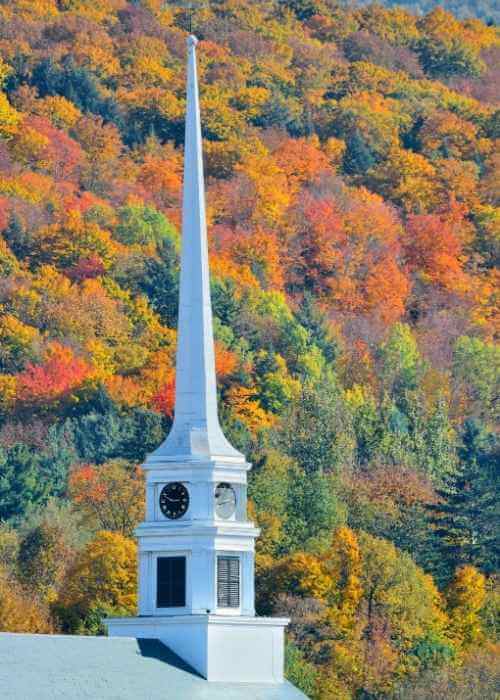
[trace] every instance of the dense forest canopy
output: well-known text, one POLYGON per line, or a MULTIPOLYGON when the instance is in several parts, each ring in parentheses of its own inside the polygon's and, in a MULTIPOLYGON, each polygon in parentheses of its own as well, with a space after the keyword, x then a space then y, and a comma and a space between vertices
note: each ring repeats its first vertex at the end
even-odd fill
POLYGON ((383 0, 382 4, 388 7, 403 7, 417 14, 423 15, 440 6, 457 17, 462 19, 471 18, 478 18, 488 24, 498 24, 500 20, 500 10, 498 4, 495 0, 387 0, 383 0))
MULTIPOLYGON (((201 4, 193 19, 199 39, 199 58, 220 412, 227 435, 253 462, 250 512, 262 530, 257 553, 258 613, 290 615, 287 660, 289 677, 316 700, 396 698, 493 698, 498 655, 498 400, 500 377, 498 330, 500 43, 497 29, 476 19, 460 20, 439 7, 423 15, 379 5, 352 6, 332 0, 216 0, 201 4)), ((185 91, 185 41, 190 20, 184 4, 157 0, 0 0, 0 630, 97 633, 105 613, 134 612, 136 587, 134 528, 144 513, 141 461, 164 437, 172 421, 174 387, 185 91)))

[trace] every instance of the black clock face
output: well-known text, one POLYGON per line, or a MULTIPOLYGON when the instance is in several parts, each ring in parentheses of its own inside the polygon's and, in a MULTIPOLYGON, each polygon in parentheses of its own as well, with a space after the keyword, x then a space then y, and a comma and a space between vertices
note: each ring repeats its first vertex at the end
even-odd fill
POLYGON ((170 519, 177 519, 183 516, 189 508, 189 493, 186 487, 181 482, 173 482, 164 486, 161 492, 159 500, 160 508, 163 514, 170 519))

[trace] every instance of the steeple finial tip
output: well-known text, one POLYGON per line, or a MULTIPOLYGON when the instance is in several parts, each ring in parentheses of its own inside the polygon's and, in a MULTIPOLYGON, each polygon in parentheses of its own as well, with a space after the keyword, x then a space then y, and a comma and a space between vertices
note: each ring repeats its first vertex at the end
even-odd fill
POLYGON ((187 40, 187 44, 189 48, 194 47, 198 44, 198 40, 196 36, 192 34, 188 36, 187 40))

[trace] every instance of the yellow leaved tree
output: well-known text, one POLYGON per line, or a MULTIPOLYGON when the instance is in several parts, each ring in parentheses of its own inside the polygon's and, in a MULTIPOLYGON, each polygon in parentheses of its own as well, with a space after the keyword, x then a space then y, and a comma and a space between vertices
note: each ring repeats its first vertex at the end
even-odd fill
POLYGON ((0 568, 0 630, 4 632, 49 633, 53 631, 47 608, 33 595, 24 590, 15 580, 8 575, 5 569, 0 568))
POLYGON ((450 630, 454 637, 464 646, 469 646, 480 642, 485 638, 481 623, 480 613, 486 598, 486 578, 474 566, 466 565, 456 570, 455 575, 446 592, 450 621, 450 630))
POLYGON ((67 631, 81 633, 95 633, 101 629, 101 617, 110 613, 135 614, 137 599, 137 547, 135 542, 118 533, 103 530, 98 532, 95 538, 83 548, 68 571, 67 576, 55 609, 63 627, 67 631))

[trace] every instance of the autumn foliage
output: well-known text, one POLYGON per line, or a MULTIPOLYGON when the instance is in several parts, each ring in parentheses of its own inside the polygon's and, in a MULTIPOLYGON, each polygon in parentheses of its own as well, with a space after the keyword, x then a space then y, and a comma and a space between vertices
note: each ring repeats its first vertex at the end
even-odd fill
POLYGON ((135 525, 142 520, 144 513, 144 481, 138 469, 123 462, 115 461, 101 466, 84 465, 73 471, 70 476, 68 485, 69 493, 77 511, 82 513, 89 523, 99 529, 115 531, 127 536, 132 536, 135 525))
POLYGON ((53 631, 53 627, 47 607, 33 597, 29 590, 21 588, 6 572, 0 570, 0 628, 5 632, 22 632, 29 631, 35 633, 49 633, 53 631))
POLYGON ((74 356, 69 348, 54 343, 47 351, 43 363, 39 365, 28 363, 25 370, 18 375, 17 380, 18 394, 20 402, 39 404, 53 404, 69 395, 72 390, 80 386, 86 377, 90 375, 91 369, 86 362, 74 356))
MULTIPOLYGON (((282 614, 292 619, 287 645, 287 675, 313 699, 464 697, 493 693, 484 670, 496 653, 498 505, 499 283, 498 29, 493 23, 461 18, 421 0, 418 15, 401 7, 335 3, 328 0, 217 0, 197 9, 193 18, 197 35, 219 414, 226 435, 254 464, 249 477, 250 513, 263 532, 257 542, 257 598, 259 614, 282 614)), ((100 634, 103 615, 134 612, 136 583, 134 529, 143 517, 144 491, 140 465, 165 437, 174 417, 185 94, 185 41, 189 21, 184 4, 157 0, 0 0, 0 568, 0 628, 100 634)), ((474 8, 489 20, 489 2, 474 8)))

